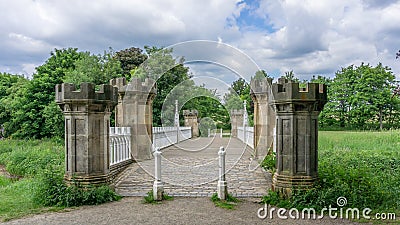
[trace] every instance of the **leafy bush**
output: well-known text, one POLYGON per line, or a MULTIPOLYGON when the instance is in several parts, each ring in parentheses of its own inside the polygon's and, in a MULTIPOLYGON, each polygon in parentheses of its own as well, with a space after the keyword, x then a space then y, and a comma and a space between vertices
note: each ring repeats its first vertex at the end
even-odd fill
POLYGON ((80 186, 78 183, 67 186, 63 179, 63 175, 61 171, 49 170, 44 170, 37 181, 37 187, 34 193, 34 201, 39 204, 46 206, 59 206, 68 207, 86 205, 96 205, 111 201, 119 200, 122 197, 118 195, 107 186, 85 187, 80 186))
POLYGON ((400 152, 398 149, 399 132, 320 132, 319 149, 319 181, 315 183, 314 187, 309 190, 293 190, 292 195, 290 199, 283 199, 277 193, 271 192, 263 198, 264 202, 272 205, 276 205, 280 207, 294 207, 299 208, 312 207, 316 209, 321 209, 330 205, 337 207, 336 202, 339 197, 345 197, 347 201, 346 207, 361 208, 370 208, 376 210, 382 209, 386 210, 391 209, 398 210, 400 206, 400 152))
POLYGON ((273 152, 269 152, 271 153, 267 154, 261 163, 261 166, 266 170, 274 174, 276 170, 276 154, 273 152))
POLYGON ((39 173, 49 165, 57 166, 55 167, 59 168, 63 168, 64 164, 64 153, 63 146, 55 140, 3 140, 0 146, 0 164, 6 165, 7 171, 14 175, 23 176, 30 176, 32 177, 39 173))

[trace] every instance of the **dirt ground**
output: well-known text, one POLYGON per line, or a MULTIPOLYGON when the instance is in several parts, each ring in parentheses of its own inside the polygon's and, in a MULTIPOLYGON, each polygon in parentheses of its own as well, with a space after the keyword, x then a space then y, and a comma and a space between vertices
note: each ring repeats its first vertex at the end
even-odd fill
POLYGON ((264 219, 258 218, 257 212, 263 205, 259 203, 259 199, 242 198, 235 210, 231 210, 215 207, 209 198, 176 198, 170 201, 165 201, 160 204, 142 204, 143 198, 139 197, 125 197, 122 200, 97 206, 86 206, 73 209, 68 209, 63 212, 57 212, 47 213, 10 221, 0 224, 16 224, 20 225, 27 224, 31 225, 38 224, 114 224, 122 225, 123 224, 310 224, 314 225, 319 224, 357 224, 348 220, 334 219, 301 219, 297 220, 291 219, 286 220, 277 218, 276 213, 273 219, 268 218, 264 219))

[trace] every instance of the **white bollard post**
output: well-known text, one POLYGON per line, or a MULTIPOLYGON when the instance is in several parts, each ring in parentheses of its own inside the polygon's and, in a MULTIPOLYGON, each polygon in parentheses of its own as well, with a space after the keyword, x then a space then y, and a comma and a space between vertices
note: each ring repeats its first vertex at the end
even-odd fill
POLYGON ((161 153, 159 150, 159 148, 156 148, 155 152, 153 153, 155 161, 155 180, 153 186, 153 196, 154 200, 159 201, 161 201, 163 196, 164 189, 163 188, 163 184, 161 180, 161 153))
POLYGON ((219 178, 217 186, 217 190, 218 198, 222 200, 226 200, 228 194, 227 189, 227 183, 225 177, 225 157, 226 153, 224 149, 225 148, 221 146, 219 152, 218 151, 219 161, 219 178))
POLYGON ((220 132, 220 138, 224 137, 223 136, 223 131, 221 127, 220 132))
POLYGON ((208 129, 208 137, 211 137, 210 131, 211 131, 209 127, 208 129))

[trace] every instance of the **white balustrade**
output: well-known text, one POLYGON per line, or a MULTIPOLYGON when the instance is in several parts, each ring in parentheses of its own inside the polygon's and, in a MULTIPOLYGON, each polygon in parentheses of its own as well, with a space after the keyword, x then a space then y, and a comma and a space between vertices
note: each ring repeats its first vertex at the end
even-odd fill
MULTIPOLYGON (((110 127, 110 165, 114 165, 131 159, 131 131, 129 127, 110 127)), ((161 149, 172 145, 185 140, 190 139, 192 136, 191 127, 180 127, 178 132, 176 127, 153 127, 153 143, 154 147, 161 149)))
POLYGON ((130 148, 131 144, 131 135, 130 128, 128 127, 110 127, 110 165, 112 165, 120 163, 131 159, 131 152, 130 148))
POLYGON ((244 143, 245 143, 249 146, 253 148, 254 148, 254 127, 238 127, 237 130, 237 137, 244 143))
POLYGON ((192 136, 191 127, 179 127, 179 131, 178 132, 176 127, 153 127, 153 144, 155 148, 159 148, 161 149, 172 145, 177 143, 191 138, 192 136))

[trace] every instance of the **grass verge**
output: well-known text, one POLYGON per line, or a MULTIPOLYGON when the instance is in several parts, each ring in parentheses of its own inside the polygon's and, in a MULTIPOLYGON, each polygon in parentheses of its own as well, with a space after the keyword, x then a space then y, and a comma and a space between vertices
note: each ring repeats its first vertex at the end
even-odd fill
POLYGON ((303 209, 304 208, 312 208, 319 210, 325 207, 339 207, 336 200, 340 197, 345 197, 347 202, 344 208, 356 208, 360 209, 369 208, 376 212, 394 212, 399 216, 400 208, 400 131, 374 132, 335 132, 321 131, 319 134, 319 180, 311 190, 293 190, 293 196, 289 199, 280 198, 276 193, 270 193, 262 199, 264 202, 278 207, 303 209))
POLYGON ((147 196, 144 197, 143 203, 148 204, 159 204, 163 201, 165 200, 169 201, 167 200, 172 200, 174 199, 173 196, 169 196, 167 193, 163 193, 162 200, 160 201, 155 200, 153 195, 153 191, 152 190, 147 193, 147 196))
POLYGON ((222 200, 219 198, 217 193, 214 193, 211 198, 211 200, 217 208, 218 207, 226 209, 231 209, 229 210, 235 209, 236 206, 239 201, 240 200, 236 198, 229 194, 228 193, 227 198, 226 200, 222 200))
POLYGON ((58 140, 0 140, 0 164, 5 166, 7 172, 22 179, 10 179, 0 175, 0 221, 5 221, 21 217, 29 214, 33 214, 50 211, 57 211, 67 207, 85 205, 100 204, 105 202, 119 200, 121 197, 117 195, 107 186, 83 188, 78 185, 67 186, 63 181, 64 161, 64 152, 63 143, 58 140))

